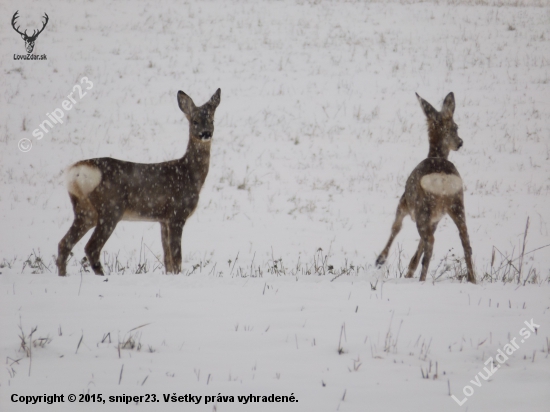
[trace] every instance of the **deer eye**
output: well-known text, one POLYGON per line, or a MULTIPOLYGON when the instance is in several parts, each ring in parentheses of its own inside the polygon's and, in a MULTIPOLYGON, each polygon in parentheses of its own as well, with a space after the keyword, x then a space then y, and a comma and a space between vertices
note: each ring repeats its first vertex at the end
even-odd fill
POLYGON ((193 125, 198 126, 199 124, 199 122, 195 120, 192 121, 193 125))

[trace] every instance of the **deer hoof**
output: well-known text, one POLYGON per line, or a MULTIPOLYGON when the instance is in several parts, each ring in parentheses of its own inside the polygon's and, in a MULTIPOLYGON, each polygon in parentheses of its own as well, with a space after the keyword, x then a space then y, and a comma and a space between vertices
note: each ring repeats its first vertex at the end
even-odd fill
POLYGON ((384 256, 380 255, 376 260, 376 264, 377 268, 379 268, 385 263, 386 259, 384 256))

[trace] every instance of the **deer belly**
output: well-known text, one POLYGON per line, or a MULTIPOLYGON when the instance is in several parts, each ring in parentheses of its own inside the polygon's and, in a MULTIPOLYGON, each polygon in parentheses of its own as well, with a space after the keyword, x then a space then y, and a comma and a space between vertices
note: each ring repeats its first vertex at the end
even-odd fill
POLYGON ((431 214, 430 221, 431 224, 438 223, 445 215, 445 213, 441 210, 436 210, 431 214))
POLYGON ((463 186, 460 176, 442 173, 432 173, 422 177, 420 182, 421 186, 425 191, 435 195, 444 196, 451 196, 461 191, 463 186))
POLYGON ((156 222, 159 220, 152 217, 151 217, 139 214, 140 213, 130 210, 126 210, 123 215, 121 220, 130 221, 139 221, 156 222))

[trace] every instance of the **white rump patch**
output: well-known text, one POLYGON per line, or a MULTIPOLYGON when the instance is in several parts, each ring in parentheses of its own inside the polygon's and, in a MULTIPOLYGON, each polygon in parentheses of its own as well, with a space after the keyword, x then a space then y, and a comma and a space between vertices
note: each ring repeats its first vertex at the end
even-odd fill
POLYGON ((461 178, 457 175, 441 173, 432 173, 422 177, 420 182, 421 186, 424 190, 433 194, 440 195, 452 195, 457 193, 461 190, 463 186, 461 178))
POLYGON ((85 198, 100 184, 102 176, 101 171, 97 168, 86 165, 77 165, 79 164, 71 166, 66 173, 67 188, 70 193, 80 198, 85 198))

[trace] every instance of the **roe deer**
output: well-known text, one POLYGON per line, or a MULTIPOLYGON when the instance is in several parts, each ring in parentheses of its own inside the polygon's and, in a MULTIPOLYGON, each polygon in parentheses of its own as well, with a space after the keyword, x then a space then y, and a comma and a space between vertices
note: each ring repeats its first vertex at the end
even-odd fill
POLYGON ((159 222, 161 226, 161 235, 166 273, 181 273, 182 254, 181 249, 182 231, 185 223, 197 207, 200 191, 205 181, 209 168, 211 141, 214 130, 214 113, 220 102, 222 90, 218 89, 208 102, 200 107, 196 107, 192 99, 180 90, 177 95, 178 105, 189 121, 189 140, 185 155, 180 159, 154 164, 133 163, 110 158, 99 158, 80 161, 70 166, 67 172, 67 186, 73 207, 75 216, 71 228, 59 243, 57 262, 59 276, 66 276, 66 260, 73 247, 91 228, 96 227, 84 249, 95 275, 104 275, 100 260, 100 252, 120 220, 148 221, 159 222))
POLYGON ((444 100, 441 113, 434 109, 430 103, 416 95, 427 118, 429 141, 429 156, 416 167, 406 181, 405 191, 399 202, 390 237, 384 249, 375 262, 379 266, 385 263, 391 244, 401 228, 404 217, 408 215, 416 222, 417 229, 420 236, 420 241, 416 252, 411 259, 406 277, 412 277, 423 254, 420 281, 425 281, 434 245, 434 233, 439 222, 445 214, 449 215, 457 226, 464 251, 467 270, 467 281, 476 283, 471 257, 472 253, 467 230, 463 197, 463 186, 461 178, 455 166, 447 158, 451 150, 458 150, 463 144, 457 133, 458 127, 453 118, 455 107, 455 101, 453 93, 449 93, 444 100))

